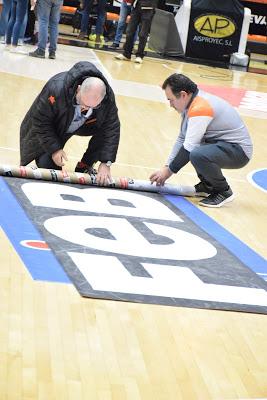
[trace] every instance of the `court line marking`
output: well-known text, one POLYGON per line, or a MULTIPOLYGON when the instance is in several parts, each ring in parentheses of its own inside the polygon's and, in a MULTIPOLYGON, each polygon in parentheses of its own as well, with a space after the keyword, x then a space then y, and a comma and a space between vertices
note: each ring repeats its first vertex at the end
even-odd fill
POLYGON ((265 193, 267 193, 267 190, 259 185, 254 181, 253 176, 254 174, 261 171, 262 171, 267 169, 263 167, 263 168, 256 169, 248 173, 247 178, 247 179, 252 185, 258 189, 259 189, 265 193))
POLYGON ((32 249, 21 244, 22 240, 44 240, 43 236, 42 236, 27 215, 25 211, 11 191, 4 179, 0 176, 0 188, 1 192, 0 201, 0 223, 2 228, 12 245, 23 262, 27 271, 29 271, 33 279, 65 283, 71 283, 63 268, 52 252, 45 252, 39 249, 32 249), (25 237, 25 232, 27 232, 27 237, 25 237), (53 279, 51 276, 52 272, 53 279))

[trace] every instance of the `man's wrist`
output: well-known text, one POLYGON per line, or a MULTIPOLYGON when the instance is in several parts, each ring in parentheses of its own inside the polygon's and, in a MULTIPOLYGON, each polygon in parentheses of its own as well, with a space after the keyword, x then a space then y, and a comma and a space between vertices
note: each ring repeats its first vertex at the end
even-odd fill
POLYGON ((171 170, 170 166, 168 165, 163 166, 166 168, 167 168, 170 174, 174 174, 175 172, 171 170))

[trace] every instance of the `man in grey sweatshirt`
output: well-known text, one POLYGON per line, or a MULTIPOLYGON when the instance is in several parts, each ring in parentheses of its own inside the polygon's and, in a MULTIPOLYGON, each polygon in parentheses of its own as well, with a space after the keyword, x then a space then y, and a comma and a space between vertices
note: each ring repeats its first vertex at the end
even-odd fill
POLYGON ((176 173, 190 161, 194 167, 200 180, 195 186, 196 195, 204 197, 199 204, 208 207, 220 207, 224 204, 233 200, 234 195, 228 183, 222 173, 221 169, 236 169, 245 166, 252 156, 252 142, 247 129, 236 110, 225 100, 200 90, 194 82, 184 75, 175 73, 166 79, 162 86, 170 104, 182 117, 180 132, 165 166, 161 169, 151 174, 150 181, 160 186, 174 173, 176 173))

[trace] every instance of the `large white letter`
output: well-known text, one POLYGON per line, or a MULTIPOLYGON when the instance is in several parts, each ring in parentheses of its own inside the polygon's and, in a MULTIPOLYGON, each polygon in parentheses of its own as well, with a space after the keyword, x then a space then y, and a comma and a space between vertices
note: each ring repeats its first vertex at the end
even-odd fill
POLYGON ((217 252, 215 247, 205 240, 195 235, 176 228, 153 223, 144 223, 154 234, 171 239, 168 244, 149 243, 127 220, 120 218, 85 216, 61 216, 48 219, 45 221, 44 225, 47 230, 53 234, 67 241, 91 248, 112 253, 161 259, 186 260, 195 260, 209 258, 215 256, 217 252))
POLYGON ((55 208, 71 210, 84 211, 96 213, 140 217, 158 219, 177 221, 183 220, 161 202, 144 195, 125 191, 100 188, 76 188, 72 186, 60 184, 36 183, 27 183, 22 185, 22 190, 34 206, 38 206, 55 208), (73 196, 73 199, 63 199, 63 195, 73 196))
POLYGON ((152 277, 144 277, 132 276, 124 267, 116 257, 81 253, 69 252, 70 257, 94 290, 110 292, 136 294, 198 300, 254 305, 263 306, 267 306, 267 292, 263 289, 210 284, 202 282, 189 268, 166 265, 159 265, 147 263, 142 263, 142 265, 152 277))

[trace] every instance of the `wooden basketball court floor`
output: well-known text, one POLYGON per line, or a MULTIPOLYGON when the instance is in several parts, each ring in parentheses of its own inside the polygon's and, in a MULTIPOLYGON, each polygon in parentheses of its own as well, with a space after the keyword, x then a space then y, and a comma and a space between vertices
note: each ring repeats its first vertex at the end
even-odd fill
MULTIPOLYGON (((139 400, 250 399, 267 398, 267 315, 118 302, 82 298, 71 284, 33 281, 2 229, 0 229, 0 399, 85 400, 139 400)), ((68 69, 77 61, 88 60, 96 63, 108 76, 115 90, 122 127, 121 141, 116 164, 112 168, 113 175, 147 179, 152 171, 163 165, 178 132, 180 117, 165 101, 159 85, 173 72, 181 72, 188 75, 199 84, 225 88, 233 94, 232 88, 249 91, 247 102, 237 107, 250 130, 254 144, 254 158, 244 169, 226 172, 231 185, 237 196, 234 202, 221 209, 207 209, 203 211, 263 257, 267 255, 266 239, 267 235, 266 222, 267 209, 266 194, 250 183, 246 176, 253 171, 266 167, 267 153, 266 147, 267 119, 266 98, 267 76, 172 61, 146 58, 143 65, 113 60, 114 54, 60 45, 56 60, 41 60, 0 51, 0 164, 19 164, 19 125, 27 110, 47 79, 58 72, 68 69), (263 95, 255 98, 255 92, 263 95)), ((67 145, 68 160, 67 169, 72 170, 83 151, 86 142, 81 138, 74 138, 67 145)), ((169 182, 194 185, 197 181, 194 171, 189 165, 169 182)))

